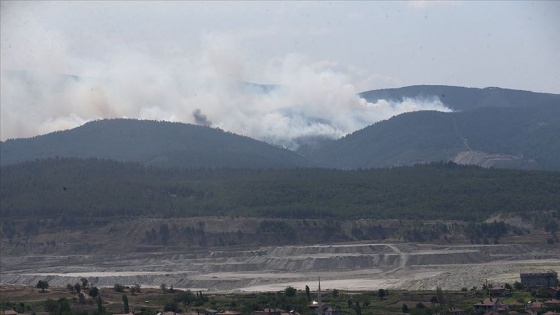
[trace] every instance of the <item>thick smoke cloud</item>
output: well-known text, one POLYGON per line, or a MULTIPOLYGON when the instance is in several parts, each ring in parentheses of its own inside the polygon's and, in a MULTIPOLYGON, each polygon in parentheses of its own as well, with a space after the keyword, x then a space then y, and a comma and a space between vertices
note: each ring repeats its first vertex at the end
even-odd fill
POLYGON ((193 117, 195 121, 195 124, 203 126, 211 126, 212 124, 213 123, 209 120, 208 120, 207 116, 202 113, 200 109, 195 109, 195 111, 193 113, 193 117))
MULTIPOLYGON (((292 148, 296 147, 295 138, 321 136, 337 138, 376 122, 406 112, 422 110, 449 111, 439 100, 407 100, 398 103, 381 100, 373 104, 357 96, 358 92, 350 82, 348 74, 332 70, 327 64, 306 63, 298 57, 288 55, 285 59, 272 61, 265 69, 275 80, 276 85, 272 86, 246 83, 240 78, 224 76, 183 76, 179 73, 168 73, 155 62, 137 59, 132 65, 125 62, 112 64, 109 71, 97 77, 80 77, 40 72, 2 71, 2 102, 1 129, 2 139, 31 136, 76 127, 90 120, 123 117, 156 120, 177 121, 215 127, 292 148)), ((218 71, 225 67, 226 74, 232 71, 227 64, 210 64, 218 71)), ((203 73, 209 69, 201 68, 194 73, 203 73)))
MULTIPOLYGON (((305 56, 295 54, 273 57, 257 63, 241 49, 233 36, 218 34, 203 34, 197 44, 189 43, 165 50, 150 50, 136 45, 124 45, 108 38, 91 38, 104 43, 95 58, 76 52, 75 43, 32 18, 24 23, 25 35, 2 31, 1 114, 1 139, 29 137, 54 131, 76 127, 95 119, 124 117, 142 119, 173 121, 206 125, 291 148, 297 148, 297 139, 308 137, 322 137, 337 138, 376 122, 406 112, 422 110, 450 111, 438 100, 407 100, 398 103, 383 101, 371 103, 358 96, 356 71, 350 66, 342 66, 330 61, 314 61, 305 56)), ((2 18, 9 18, 8 14, 3 14, 2 18)))

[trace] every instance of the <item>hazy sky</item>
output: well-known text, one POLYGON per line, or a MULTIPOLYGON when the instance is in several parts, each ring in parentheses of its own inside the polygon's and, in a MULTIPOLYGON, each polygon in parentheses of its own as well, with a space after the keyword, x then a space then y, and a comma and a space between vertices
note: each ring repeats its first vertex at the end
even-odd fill
POLYGON ((359 92, 373 89, 421 84, 435 84, 481 87, 493 86, 542 92, 560 93, 560 1, 478 1, 438 2, 434 1, 390 2, 374 1, 343 2, 185 1, 137 2, 53 1, 1 1, 1 139, 32 136, 56 130, 74 127, 93 119, 119 117, 180 121, 192 123, 202 114, 212 126, 288 146, 293 138, 318 135, 338 137, 401 112, 423 109, 446 110, 438 100, 413 100, 400 104, 381 102, 373 104, 354 96, 359 92), (264 93, 239 86, 235 82, 250 82, 281 85, 282 89, 264 93), (81 76, 80 81, 61 78, 60 73, 81 76), (25 77, 13 71, 25 71, 25 77))

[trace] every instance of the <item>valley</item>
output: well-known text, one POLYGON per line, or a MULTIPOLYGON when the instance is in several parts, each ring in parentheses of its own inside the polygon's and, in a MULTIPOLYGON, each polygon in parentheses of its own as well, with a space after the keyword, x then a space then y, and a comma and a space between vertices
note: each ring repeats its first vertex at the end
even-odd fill
POLYGON ((0 1, 1 22, 0 209, 0 315, 401 315, 560 314, 560 85, 557 30, 560 1, 80 1, 0 1))

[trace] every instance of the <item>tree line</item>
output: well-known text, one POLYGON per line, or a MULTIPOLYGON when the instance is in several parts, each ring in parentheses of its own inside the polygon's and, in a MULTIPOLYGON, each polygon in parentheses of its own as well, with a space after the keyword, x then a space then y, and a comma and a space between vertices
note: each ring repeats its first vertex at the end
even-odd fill
MULTIPOLYGON (((451 163, 437 163, 385 169, 368 169, 349 171, 326 169, 253 170, 224 168, 166 169, 149 167, 136 163, 94 159, 64 159, 60 158, 35 161, 1 167, 0 190, 1 204, 0 215, 3 219, 18 218, 60 218, 61 226, 94 217, 102 219, 131 216, 161 217, 232 216, 269 218, 398 219, 444 219, 481 221, 497 213, 524 213, 528 211, 559 210, 560 200, 560 172, 529 171, 494 169, 485 169, 473 166, 462 166, 451 163)), ((37 228, 31 222, 28 228, 31 233, 37 228)))

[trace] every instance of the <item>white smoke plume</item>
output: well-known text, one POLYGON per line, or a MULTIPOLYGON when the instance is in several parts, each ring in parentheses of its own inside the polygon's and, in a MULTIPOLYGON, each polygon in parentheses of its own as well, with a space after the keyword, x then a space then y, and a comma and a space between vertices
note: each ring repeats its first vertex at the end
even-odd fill
POLYGON ((174 121, 207 125, 293 149, 297 147, 296 139, 309 136, 340 137, 374 123, 405 112, 424 110, 450 111, 438 100, 408 100, 398 103, 383 101, 371 103, 359 97, 355 85, 358 79, 351 66, 345 67, 329 61, 313 61, 303 55, 293 54, 277 57, 263 58, 264 62, 255 62, 240 49, 233 37, 221 34, 203 34, 194 49, 171 48, 163 51, 149 51, 137 46, 127 46, 106 38, 89 39, 104 41, 103 53, 95 58, 78 53, 64 37, 31 18, 25 22, 25 37, 2 31, 2 50, 0 140, 33 136, 75 127, 95 119, 124 117, 142 119, 174 121))
POLYGON ((272 61, 263 69, 275 86, 260 85, 244 83, 243 77, 232 76, 243 65, 215 56, 216 62, 202 58, 205 64, 187 66, 179 71, 168 71, 165 66, 144 56, 132 56, 111 64, 106 71, 93 77, 78 77, 38 71, 2 71, 1 116, 2 139, 31 136, 76 127, 90 120, 123 117, 154 120, 177 121, 212 126, 290 148, 296 147, 295 139, 308 136, 321 136, 337 138, 381 120, 406 112, 422 110, 450 111, 438 100, 407 100, 398 103, 381 100, 373 104, 357 96, 358 92, 350 82, 350 74, 333 70, 329 64, 307 63, 299 56, 287 56, 282 59, 272 61))
POLYGON ((282 71, 280 84, 274 87, 262 86, 235 81, 219 79, 191 80, 168 76, 139 75, 134 73, 116 73, 111 76, 93 79, 25 72, 2 72, 2 103, 1 129, 2 139, 31 136, 76 127, 93 119, 123 117, 156 120, 177 121, 211 126, 291 148, 295 146, 294 139, 309 136, 321 136, 337 138, 376 122, 406 112, 425 110, 450 111, 438 100, 407 100, 398 103, 381 100, 373 104, 358 96, 354 86, 348 83, 345 75, 326 69, 317 69, 311 66, 302 65, 296 69, 288 69, 282 71))

